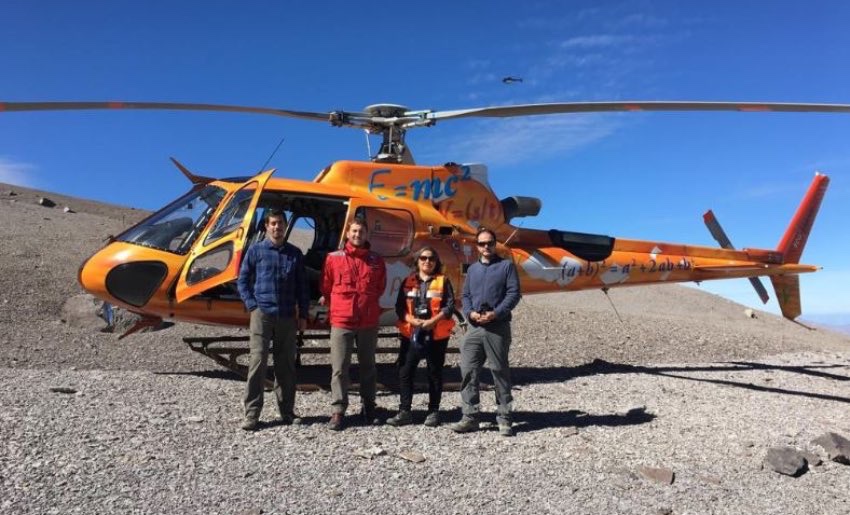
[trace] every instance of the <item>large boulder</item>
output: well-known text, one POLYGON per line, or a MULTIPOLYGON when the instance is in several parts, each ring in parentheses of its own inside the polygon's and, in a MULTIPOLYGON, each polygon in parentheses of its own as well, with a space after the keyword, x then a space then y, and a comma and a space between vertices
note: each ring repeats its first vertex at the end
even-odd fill
POLYGON ((107 327, 107 323, 101 315, 103 302, 89 294, 80 294, 69 298, 65 302, 61 311, 61 320, 70 326, 78 329, 90 331, 104 331, 107 327))

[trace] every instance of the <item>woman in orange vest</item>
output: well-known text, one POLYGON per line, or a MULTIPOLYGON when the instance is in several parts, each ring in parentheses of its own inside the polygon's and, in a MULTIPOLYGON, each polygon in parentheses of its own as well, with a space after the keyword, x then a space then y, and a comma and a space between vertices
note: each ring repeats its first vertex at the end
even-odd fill
POLYGON ((441 273, 442 264, 437 253, 432 247, 427 246, 418 251, 415 263, 416 271, 407 277, 400 288, 396 304, 396 312, 399 318, 397 323, 401 340, 399 360, 400 403, 398 414, 386 421, 390 425, 397 427, 414 423, 411 411, 414 378, 417 367, 422 358, 426 359, 428 371, 429 395, 428 413, 424 422, 426 426, 435 427, 440 424, 439 408, 443 386, 442 374, 448 342, 454 325, 452 318, 454 311, 454 293, 449 279, 441 273))

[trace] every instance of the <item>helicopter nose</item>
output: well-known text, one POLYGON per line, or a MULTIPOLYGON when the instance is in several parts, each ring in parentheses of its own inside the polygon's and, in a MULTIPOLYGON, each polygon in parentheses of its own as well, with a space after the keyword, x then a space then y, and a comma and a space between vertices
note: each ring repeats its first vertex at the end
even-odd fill
POLYGON ((106 290, 105 285, 105 273, 101 265, 99 267, 96 259, 98 255, 94 255, 84 261, 80 266, 78 270, 78 282, 85 291, 100 299, 108 301, 112 300, 106 290))
POLYGON ((141 308, 148 302, 153 294, 162 283, 168 272, 168 268, 165 263, 155 260, 129 261, 123 253, 107 246, 84 262, 78 272, 78 281, 84 290, 99 298, 108 302, 118 302, 141 308))

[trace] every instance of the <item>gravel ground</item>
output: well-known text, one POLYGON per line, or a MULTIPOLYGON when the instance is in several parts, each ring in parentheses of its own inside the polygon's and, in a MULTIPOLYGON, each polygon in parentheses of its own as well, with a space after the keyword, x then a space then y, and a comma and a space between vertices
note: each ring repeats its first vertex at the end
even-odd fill
MULTIPOLYGON (((850 437, 850 338, 822 330, 813 331, 765 313, 746 318, 741 306, 695 289, 672 285, 610 291, 620 319, 600 291, 525 297, 516 312, 512 357, 516 379, 517 438, 501 438, 493 428, 469 435, 455 435, 446 428, 354 426, 337 435, 324 429, 330 396, 325 392, 299 393, 296 407, 307 423, 293 428, 275 425, 271 409, 264 414, 266 427, 251 435, 238 430, 243 384, 179 342, 182 336, 240 333, 234 330, 182 324, 118 341, 113 335, 75 329, 60 321, 63 301, 80 292, 75 280, 77 267, 104 239, 145 214, 140 211, 48 195, 60 205, 52 210, 34 204, 39 192, 0 185, 0 401, 1 513, 226 513, 449 512, 510 511, 524 513, 850 513, 850 467, 827 461, 795 479, 760 468, 767 448, 784 444, 824 454, 809 441, 828 430, 850 437), (641 476, 640 466, 667 468, 675 473, 673 484, 662 484, 641 476), (413 463, 397 457, 407 449, 423 454, 425 462, 413 463), (387 453, 369 460, 354 453, 377 447, 387 453), (67 204, 77 213, 61 212, 67 204)), ((458 394, 444 395, 444 419, 458 420, 458 394)), ((398 398, 389 392, 378 399, 383 408, 394 409, 398 398)), ((484 407, 492 415, 492 393, 486 393, 484 407)), ((424 396, 418 395, 416 407, 424 417, 424 396)))
MULTIPOLYGON (((481 511, 536 513, 724 513, 850 513, 850 467, 827 461, 795 480, 760 467, 769 446, 788 445, 824 453, 808 442, 828 430, 850 435, 849 401, 850 352, 784 354, 750 365, 652 365, 624 372, 607 372, 603 367, 565 381, 525 385, 517 393, 517 437, 504 439, 493 429, 457 436, 445 427, 351 427, 338 434, 324 428, 329 398, 325 393, 298 394, 298 410, 306 419, 304 426, 275 426, 273 413, 265 412, 266 427, 251 435, 238 430, 241 382, 193 376, 134 372, 0 369, 1 430, 5 444, 0 456, 3 491, 0 510, 6 513, 245 513, 345 513, 354 509, 368 513, 477 513, 481 511), (668 468, 676 474, 672 486, 640 477, 640 466, 668 468), (414 464, 396 456, 407 449, 421 453, 426 461, 414 464), (354 453, 375 447, 387 453, 369 460, 354 453), (75 394, 52 392, 59 387, 77 390, 75 394)), ((445 419, 457 420, 457 393, 445 396, 445 419)), ((484 407, 492 414, 492 395, 487 394, 484 407)), ((424 416, 423 396, 417 396, 419 415, 424 416)), ((394 399, 384 397, 381 404, 394 404, 394 399)))

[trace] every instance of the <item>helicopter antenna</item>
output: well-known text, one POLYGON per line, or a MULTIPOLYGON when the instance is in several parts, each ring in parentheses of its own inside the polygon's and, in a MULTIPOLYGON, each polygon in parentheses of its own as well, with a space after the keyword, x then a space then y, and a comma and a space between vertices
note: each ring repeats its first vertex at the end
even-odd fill
POLYGON ((617 317, 620 322, 620 323, 624 323, 623 320, 620 315, 608 293, 609 288, 604 286, 601 290, 605 295, 609 302, 617 317))
POLYGON ((272 159, 284 142, 285 140, 285 136, 281 138, 281 139, 266 161, 260 169, 258 173, 264 171, 269 164, 272 159))

